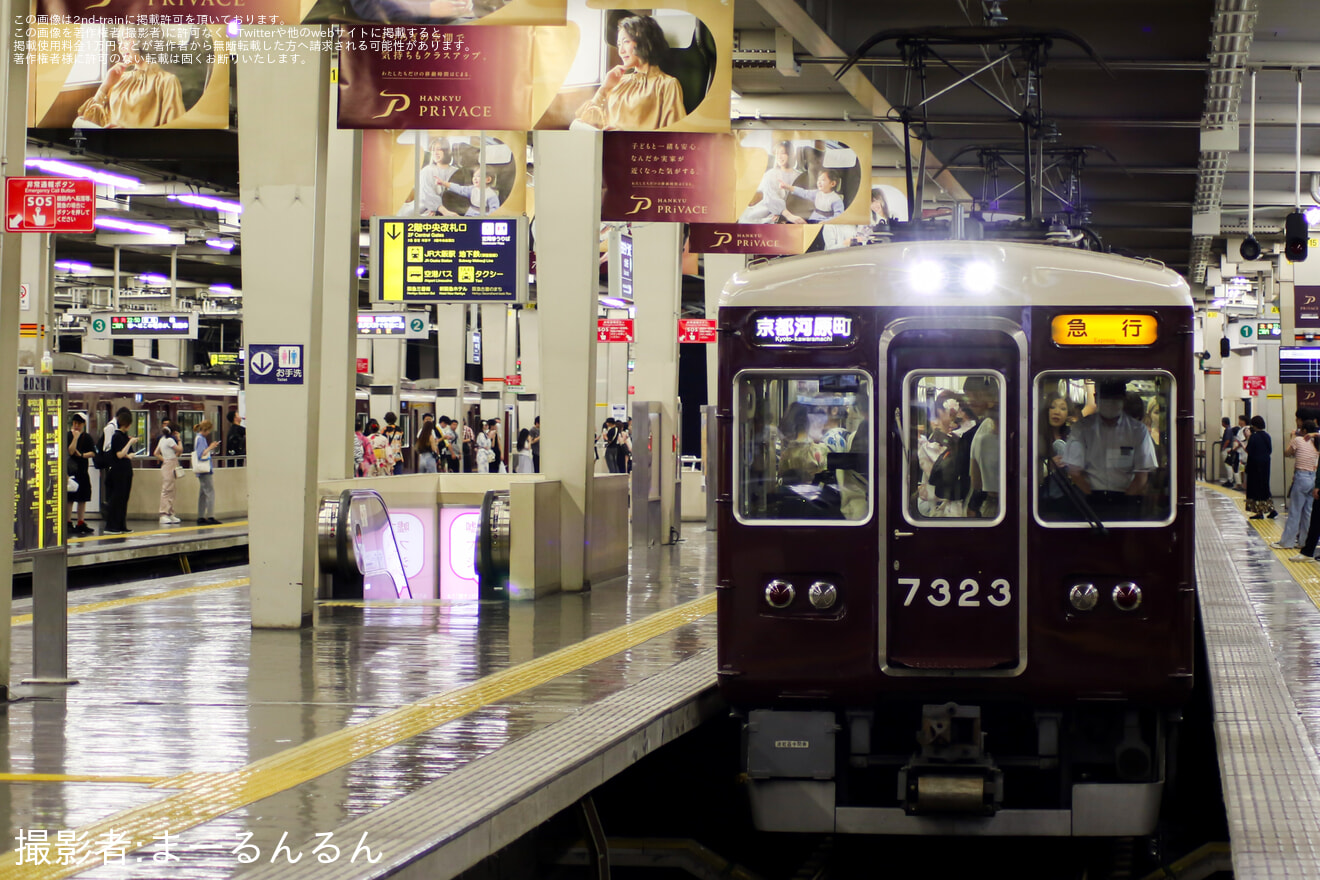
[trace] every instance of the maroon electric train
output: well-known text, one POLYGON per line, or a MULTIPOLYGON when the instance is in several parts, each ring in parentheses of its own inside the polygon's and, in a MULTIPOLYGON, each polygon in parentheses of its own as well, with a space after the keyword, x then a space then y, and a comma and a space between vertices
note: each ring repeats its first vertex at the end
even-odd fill
POLYGON ((1158 264, 1053 245, 1000 241, 884 243, 775 261, 736 275, 725 289, 720 308, 719 682, 728 702, 745 719, 744 758, 755 822, 763 830, 848 833, 1136 836, 1155 828, 1165 779, 1169 736, 1192 686, 1194 639, 1192 412, 1193 308, 1186 281, 1158 264))

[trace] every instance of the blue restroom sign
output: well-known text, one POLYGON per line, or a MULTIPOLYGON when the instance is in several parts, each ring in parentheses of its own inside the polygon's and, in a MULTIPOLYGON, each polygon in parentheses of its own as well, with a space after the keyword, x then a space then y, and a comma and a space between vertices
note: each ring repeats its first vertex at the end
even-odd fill
POLYGON ((264 344, 253 344, 248 346, 248 384, 304 385, 303 345, 264 344))

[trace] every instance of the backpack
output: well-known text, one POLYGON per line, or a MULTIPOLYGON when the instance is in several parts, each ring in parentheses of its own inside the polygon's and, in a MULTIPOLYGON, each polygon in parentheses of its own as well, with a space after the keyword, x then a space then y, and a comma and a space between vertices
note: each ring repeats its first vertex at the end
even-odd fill
POLYGON ((114 453, 110 451, 108 447, 103 446, 103 432, 97 435, 97 439, 94 442, 94 455, 92 461, 94 467, 98 469, 107 470, 113 466, 115 458, 114 453))

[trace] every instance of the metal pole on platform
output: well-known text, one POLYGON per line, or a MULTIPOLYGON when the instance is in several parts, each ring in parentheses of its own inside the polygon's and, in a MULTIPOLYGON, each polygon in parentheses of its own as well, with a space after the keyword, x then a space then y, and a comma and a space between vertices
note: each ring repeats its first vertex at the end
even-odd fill
POLYGON ((68 639, 67 577, 67 549, 63 546, 32 553, 33 629, 33 676, 23 680, 22 684, 76 684, 78 680, 68 677, 67 649, 68 639))

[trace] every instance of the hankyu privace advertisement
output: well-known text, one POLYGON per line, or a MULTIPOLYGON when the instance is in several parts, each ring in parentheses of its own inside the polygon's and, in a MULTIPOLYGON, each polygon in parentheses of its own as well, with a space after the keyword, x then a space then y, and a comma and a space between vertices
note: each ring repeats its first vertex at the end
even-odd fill
POLYGON ((363 133, 361 219, 377 216, 514 216, 526 213, 527 155, 527 134, 521 131, 487 131, 480 133, 439 130, 376 130, 363 133), (484 158, 485 186, 480 186, 484 158))
POLYGON ((413 129, 445 126, 466 129, 542 130, 571 129, 728 132, 730 120, 732 5, 725 0, 667 0, 664 7, 636 8, 605 0, 571 0, 567 25, 558 27, 510 28, 433 27, 407 28, 348 27, 342 34, 338 78, 340 93, 338 123, 341 128, 413 129))
POLYGON ((229 53, 222 27, 191 24, 45 25, 50 36, 44 41, 38 36, 26 41, 25 65, 30 68, 27 126, 37 128, 119 128, 138 129, 161 128, 221 129, 229 127, 230 96, 229 53))

